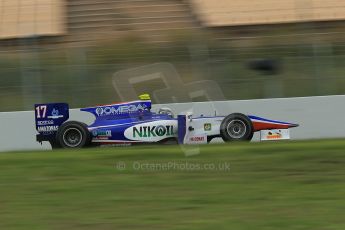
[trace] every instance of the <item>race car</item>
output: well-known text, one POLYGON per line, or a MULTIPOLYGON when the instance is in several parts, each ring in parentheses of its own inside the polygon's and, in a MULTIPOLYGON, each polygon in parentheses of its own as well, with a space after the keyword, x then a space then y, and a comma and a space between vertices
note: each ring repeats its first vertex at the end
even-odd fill
POLYGON ((261 140, 281 140, 290 138, 289 129, 298 126, 297 124, 267 119, 251 115, 245 115, 241 113, 233 113, 226 116, 202 116, 194 117, 192 113, 179 114, 175 117, 170 108, 162 108, 157 112, 152 112, 150 96, 146 94, 139 96, 139 100, 85 108, 79 110, 90 113, 94 115, 95 119, 93 123, 89 125, 79 121, 69 121, 69 104, 63 103, 35 104, 35 118, 37 134, 36 138, 38 142, 46 141, 50 142, 52 148, 78 148, 101 145, 129 145, 147 143, 168 143, 175 142, 181 144, 205 144, 210 142, 213 138, 220 137, 226 142, 237 141, 250 141, 255 132, 260 132, 261 140))

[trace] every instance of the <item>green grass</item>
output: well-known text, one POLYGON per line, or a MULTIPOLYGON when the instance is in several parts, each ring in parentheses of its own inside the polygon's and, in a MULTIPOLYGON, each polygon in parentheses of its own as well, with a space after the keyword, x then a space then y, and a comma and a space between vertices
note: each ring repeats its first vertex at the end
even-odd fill
POLYGON ((345 229, 344 213, 345 209, 345 140, 329 140, 325 141, 257 143, 201 146, 199 155, 186 157, 180 146, 148 146, 124 148, 101 148, 73 151, 17 152, 0 154, 0 229, 8 230, 15 229, 142 229, 224 229, 229 230, 286 229, 341 230, 345 229), (186 163, 189 167, 209 165, 230 164, 230 170, 184 170, 186 163), (161 165, 171 167, 170 169, 160 170, 161 165), (126 169, 116 168, 124 162, 126 169), (158 168, 154 170, 147 167, 153 164, 158 168), (136 169, 139 164, 147 169, 136 169))

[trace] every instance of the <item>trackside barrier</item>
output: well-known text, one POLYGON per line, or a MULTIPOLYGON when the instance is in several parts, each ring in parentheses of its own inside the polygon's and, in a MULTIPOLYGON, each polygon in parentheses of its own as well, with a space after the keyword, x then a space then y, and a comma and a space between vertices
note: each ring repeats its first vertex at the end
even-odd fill
MULTIPOLYGON (((181 103, 158 105, 153 105, 152 111, 156 111, 161 107, 170 107, 176 115, 180 113, 191 112, 195 115, 226 115, 235 112, 240 112, 246 114, 251 114, 274 119, 292 122, 300 124, 300 127, 291 129, 291 139, 341 138, 345 137, 345 95, 327 96, 311 97, 289 98, 246 100, 224 101, 189 103, 181 103)), ((35 118, 34 111, 25 111, 23 112, 4 112, 0 113, 0 125, 1 129, 0 136, 0 151, 35 150, 51 149, 48 143, 41 145, 36 142, 35 118)), ((76 120, 91 124, 94 118, 91 114, 82 112, 77 109, 70 109, 70 120, 76 120)), ((258 136, 254 136, 254 140, 258 140, 258 136)))

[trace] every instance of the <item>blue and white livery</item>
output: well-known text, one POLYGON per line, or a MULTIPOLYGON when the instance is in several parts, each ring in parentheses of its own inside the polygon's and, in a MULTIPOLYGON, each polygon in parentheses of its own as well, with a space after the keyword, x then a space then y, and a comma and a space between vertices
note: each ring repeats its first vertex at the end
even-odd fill
POLYGON ((49 141, 53 148, 77 148, 100 145, 129 145, 143 143, 164 143, 177 142, 180 144, 200 144, 209 143, 214 137, 221 137, 224 141, 251 140, 255 132, 261 132, 261 140, 272 140, 289 139, 289 128, 297 127, 297 124, 267 119, 239 113, 235 113, 225 116, 195 117, 190 113, 178 115, 176 118, 169 108, 162 108, 156 113, 151 111, 151 101, 149 95, 145 94, 140 96, 140 100, 129 102, 83 108, 80 110, 86 112, 93 114, 95 118, 94 122, 90 126, 78 121, 69 121, 69 108, 67 103, 35 104, 35 117, 38 142, 49 141))

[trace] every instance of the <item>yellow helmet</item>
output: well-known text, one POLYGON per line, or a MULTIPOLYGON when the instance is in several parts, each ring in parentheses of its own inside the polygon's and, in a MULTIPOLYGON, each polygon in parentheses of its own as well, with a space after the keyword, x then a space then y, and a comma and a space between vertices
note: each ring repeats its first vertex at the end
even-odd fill
POLYGON ((142 100, 150 100, 150 95, 148 94, 141 94, 140 96, 139 94, 139 99, 142 100))

